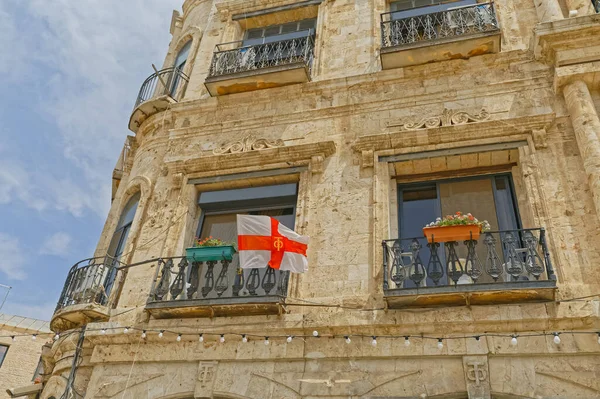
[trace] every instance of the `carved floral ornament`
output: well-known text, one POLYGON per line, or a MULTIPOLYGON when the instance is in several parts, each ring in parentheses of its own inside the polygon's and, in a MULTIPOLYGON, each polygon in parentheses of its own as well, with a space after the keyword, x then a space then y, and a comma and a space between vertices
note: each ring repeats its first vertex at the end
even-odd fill
POLYGON ((217 155, 241 153, 256 150, 281 147, 285 145, 282 139, 273 140, 263 139, 265 138, 258 139, 251 135, 249 135, 241 140, 227 143, 213 150, 213 154, 217 155))
POLYGON ((434 128, 444 126, 461 125, 489 120, 490 116, 489 112, 482 108, 480 112, 476 113, 471 113, 463 111, 451 110, 445 108, 441 115, 430 117, 425 117, 415 121, 409 121, 393 122, 388 124, 388 127, 399 127, 403 130, 414 130, 434 128))

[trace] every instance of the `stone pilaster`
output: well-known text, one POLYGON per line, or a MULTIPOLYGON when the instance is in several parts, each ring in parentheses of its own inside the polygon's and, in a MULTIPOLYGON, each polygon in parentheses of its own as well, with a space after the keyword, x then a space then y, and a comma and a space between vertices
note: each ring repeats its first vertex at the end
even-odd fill
MULTIPOLYGON (((558 20, 563 19, 563 14, 559 4, 557 0, 536 0, 534 2, 539 22, 545 22, 554 21, 558 20)), ((573 0, 578 1, 580 0, 573 0)))
POLYGON ((600 130, 600 121, 588 88, 585 82, 578 80, 568 84, 564 88, 564 93, 566 104, 570 114, 577 142, 587 176, 597 214, 600 216, 600 139, 598 133, 600 130))

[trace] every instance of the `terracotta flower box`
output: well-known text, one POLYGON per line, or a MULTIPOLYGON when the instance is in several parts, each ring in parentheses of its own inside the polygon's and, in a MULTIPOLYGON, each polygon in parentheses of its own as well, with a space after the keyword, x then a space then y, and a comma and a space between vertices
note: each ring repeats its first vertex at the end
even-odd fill
POLYGON ((451 226, 440 226, 424 227, 423 232, 429 242, 444 242, 455 241, 476 240, 479 238, 481 231, 481 227, 478 225, 455 225, 451 226))

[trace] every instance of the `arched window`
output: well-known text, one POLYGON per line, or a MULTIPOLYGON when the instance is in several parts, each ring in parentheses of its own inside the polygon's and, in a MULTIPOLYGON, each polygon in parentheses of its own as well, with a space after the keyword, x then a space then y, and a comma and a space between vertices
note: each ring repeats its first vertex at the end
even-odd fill
POLYGON ((187 61, 189 54, 192 42, 190 39, 180 50, 177 55, 174 66, 176 68, 183 72, 183 70, 187 61))
POLYGON ((122 256, 133 221, 140 198, 140 194, 139 192, 130 198, 123 210, 117 226, 112 238, 108 251, 108 255, 118 260, 122 256))
POLYGON ((180 84, 182 81, 180 74, 184 74, 184 69, 188 58, 192 42, 190 39, 179 51, 175 60, 173 75, 172 74, 173 78, 171 83, 170 92, 171 97, 175 98, 180 84))

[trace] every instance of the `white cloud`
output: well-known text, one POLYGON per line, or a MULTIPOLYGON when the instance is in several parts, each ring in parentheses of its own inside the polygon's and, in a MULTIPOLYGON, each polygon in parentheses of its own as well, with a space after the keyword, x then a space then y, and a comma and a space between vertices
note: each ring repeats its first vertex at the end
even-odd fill
MULTIPOLYGON (((183 0, 52 0, 32 0, 25 2, 18 0, 0 1, 0 47, 12 56, 0 61, 0 72, 14 70, 14 75, 7 77, 12 82, 45 75, 36 92, 39 96, 31 105, 31 112, 43 114, 58 127, 59 135, 56 140, 62 146, 63 155, 73 167, 83 173, 83 179, 64 178, 55 171, 35 172, 28 178, 38 184, 54 173, 54 182, 68 190, 48 188, 54 193, 46 200, 55 202, 50 207, 67 211, 79 217, 89 210, 104 217, 110 205, 111 172, 127 134, 127 123, 141 83, 152 72, 151 63, 161 66, 171 37, 168 30, 172 10, 181 8, 183 0)), ((32 199, 21 193, 18 182, 10 181, 8 188, 0 188, 0 202, 6 202, 12 197, 32 199)), ((40 208, 43 203, 37 202, 31 207, 40 208)), ((10 180, 5 175, 0 182, 10 180)))
POLYGON ((22 280, 26 278, 26 274, 22 269, 25 263, 25 253, 18 239, 4 233, 0 233, 0 272, 10 279, 18 280, 22 280))
POLYGON ((40 250, 40 254, 51 255, 63 257, 69 256, 71 252, 71 248, 72 238, 69 234, 62 232, 59 232, 47 237, 42 244, 40 250))

